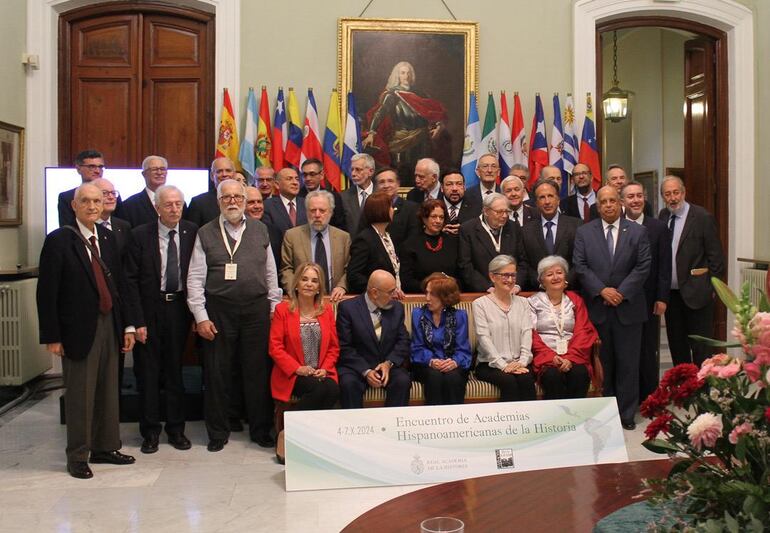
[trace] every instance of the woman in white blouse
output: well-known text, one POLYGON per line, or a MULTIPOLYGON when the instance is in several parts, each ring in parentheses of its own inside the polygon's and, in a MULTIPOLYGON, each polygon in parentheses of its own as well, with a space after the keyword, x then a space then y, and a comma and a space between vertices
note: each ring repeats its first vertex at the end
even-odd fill
POLYGON ((517 267, 515 259, 508 255, 498 255, 489 262, 489 276, 493 284, 493 290, 472 303, 477 343, 478 361, 475 372, 477 378, 495 385, 501 390, 501 401, 535 400, 536 396, 533 374, 528 367, 532 361, 531 342, 532 324, 527 300, 514 294, 517 267))

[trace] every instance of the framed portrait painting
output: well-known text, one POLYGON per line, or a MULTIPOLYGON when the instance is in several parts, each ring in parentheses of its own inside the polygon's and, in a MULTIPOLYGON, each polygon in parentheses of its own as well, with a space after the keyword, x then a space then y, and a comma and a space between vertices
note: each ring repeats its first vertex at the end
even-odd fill
POLYGON ((634 173, 633 176, 635 181, 641 184, 646 192, 647 199, 650 203, 654 213, 658 213, 659 209, 658 176, 657 170, 651 170, 649 171, 634 173))
POLYGON ((338 27, 338 86, 344 117, 347 110, 346 94, 353 92, 364 150, 375 158, 376 166, 391 166, 398 170, 402 187, 414 186, 414 168, 417 160, 424 157, 433 157, 443 169, 449 166, 460 167, 470 91, 477 91, 478 65, 478 24, 473 22, 414 20, 341 18, 338 27))
POLYGON ((22 187, 24 152, 24 129, 4 122, 0 122, 0 226, 16 226, 22 223, 22 187))

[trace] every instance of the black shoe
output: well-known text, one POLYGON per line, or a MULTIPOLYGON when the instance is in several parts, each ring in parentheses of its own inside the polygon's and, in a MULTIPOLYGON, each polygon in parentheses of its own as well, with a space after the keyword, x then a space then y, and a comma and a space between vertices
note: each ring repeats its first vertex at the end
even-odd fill
POLYGON ((632 431, 636 429, 636 425, 634 421, 629 421, 631 422, 622 422, 622 426, 624 430, 632 431))
POLYGON ((228 439, 210 439, 206 449, 210 452, 216 452, 221 451, 228 442, 228 439))
POLYGON ((189 450, 191 447, 191 442, 183 433, 168 435, 168 443, 178 450, 189 450))
POLYGON ((93 473, 92 471, 86 462, 67 462, 67 470, 70 475, 75 478, 82 479, 89 479, 93 477, 93 473))
POLYGON ((120 465, 126 465, 135 463, 135 458, 131 456, 123 454, 116 450, 115 451, 105 452, 91 452, 90 462, 93 464, 98 463, 102 463, 120 465))
POLYGON ((261 447, 268 448, 275 447, 276 443, 275 439, 268 433, 261 433, 251 436, 251 441, 257 443, 261 447))
POLYGON ((238 418, 233 418, 229 420, 229 425, 231 433, 232 432, 240 432, 244 431, 244 426, 242 420, 238 418))
POLYGON ((141 453, 150 454, 154 453, 158 451, 159 439, 158 435, 154 434, 146 437, 143 441, 140 449, 141 453))
POLYGON ((281 465, 285 465, 285 457, 284 457, 280 455, 276 452, 276 462, 281 465))

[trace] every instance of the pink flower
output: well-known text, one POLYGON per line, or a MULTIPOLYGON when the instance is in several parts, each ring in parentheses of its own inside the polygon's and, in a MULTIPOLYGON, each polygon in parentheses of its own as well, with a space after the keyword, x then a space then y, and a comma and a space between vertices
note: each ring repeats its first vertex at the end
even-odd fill
POLYGON ((696 418, 687 428, 687 432, 691 445, 700 451, 705 447, 713 447, 722 433, 723 425, 721 416, 710 413, 703 413, 696 418))
POLYGON ((770 313, 764 312, 757 312, 748 324, 757 343, 765 346, 770 347, 770 313))
POLYGON ((728 439, 730 443, 734 445, 737 444, 739 437, 746 434, 750 434, 754 429, 752 424, 748 422, 744 422, 733 429, 730 433, 728 439))
POLYGON ((719 378, 726 379, 732 377, 738 373, 741 369, 741 365, 739 361, 736 360, 731 363, 725 366, 717 367, 717 375, 719 378))
POLYGON ((750 347, 750 352, 754 355, 754 359, 757 363, 762 364, 770 365, 770 346, 764 346, 756 344, 750 347))
POLYGON ((761 379, 761 366, 754 361, 744 364, 744 370, 748 377, 751 382, 755 382, 761 379))
POLYGON ((698 379, 702 380, 709 376, 713 376, 724 379, 732 377, 740 371, 741 363, 739 360, 730 358, 727 354, 718 354, 704 361, 697 375, 698 379))

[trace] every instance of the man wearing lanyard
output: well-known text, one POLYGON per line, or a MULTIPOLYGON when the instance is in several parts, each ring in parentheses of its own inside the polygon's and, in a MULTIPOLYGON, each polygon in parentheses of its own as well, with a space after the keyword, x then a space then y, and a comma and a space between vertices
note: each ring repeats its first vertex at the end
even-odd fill
POLYGON ((230 432, 228 414, 231 391, 236 387, 242 388, 251 440, 263 447, 272 447, 275 443, 272 433, 273 409, 269 381, 271 366, 267 351, 270 314, 281 298, 276 269, 267 229, 260 221, 245 218, 245 186, 234 180, 225 180, 218 185, 217 194, 221 215, 199 229, 188 273, 188 305, 194 317, 197 332, 203 339, 205 423, 209 437, 208 451, 220 451, 227 444, 230 432), (243 371, 239 383, 232 378, 231 365, 238 360, 243 371))

